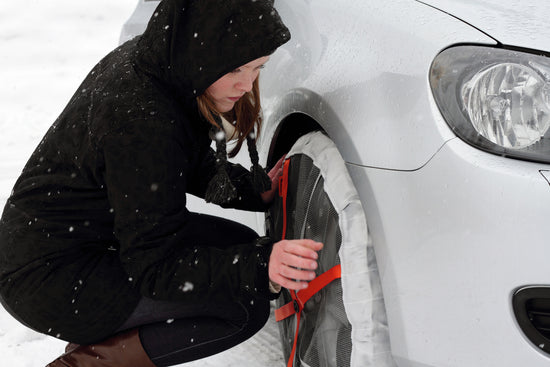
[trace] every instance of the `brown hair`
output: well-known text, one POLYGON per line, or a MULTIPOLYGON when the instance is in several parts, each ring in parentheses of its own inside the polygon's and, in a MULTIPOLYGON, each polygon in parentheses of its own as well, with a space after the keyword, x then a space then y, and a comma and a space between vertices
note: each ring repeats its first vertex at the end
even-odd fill
POLYGON ((214 118, 217 115, 221 115, 229 121, 235 121, 235 127, 237 135, 237 142, 235 146, 228 155, 232 159, 240 150, 244 141, 249 135, 255 131, 259 134, 262 121, 260 114, 261 107, 260 103, 259 78, 256 78, 253 83, 252 90, 244 95, 240 100, 236 102, 234 108, 229 112, 222 114, 217 111, 214 103, 207 91, 197 98, 199 111, 204 117, 208 121, 214 126, 219 127, 214 118))

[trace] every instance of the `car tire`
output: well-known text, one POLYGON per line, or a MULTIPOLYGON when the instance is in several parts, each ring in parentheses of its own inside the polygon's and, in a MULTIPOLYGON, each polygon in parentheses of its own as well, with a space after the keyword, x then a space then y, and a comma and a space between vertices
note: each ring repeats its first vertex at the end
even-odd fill
MULTIPOLYGON (((309 238, 324 243, 324 247, 319 253, 319 266, 316 272, 318 276, 338 264, 342 265, 342 278, 333 281, 323 288, 305 304, 301 316, 293 366, 394 366, 391 357, 385 311, 376 262, 368 231, 363 209, 356 190, 336 146, 323 132, 315 131, 299 138, 284 158, 288 168, 286 204, 286 228, 285 239, 309 238)), ((266 225, 268 234, 275 240, 282 239, 285 224, 283 198, 279 196, 269 210, 266 225)), ((285 359, 289 360, 295 336, 297 316, 293 316, 279 322, 279 326, 285 359)), ((290 293, 285 288, 277 301, 277 308, 292 302, 290 293)))

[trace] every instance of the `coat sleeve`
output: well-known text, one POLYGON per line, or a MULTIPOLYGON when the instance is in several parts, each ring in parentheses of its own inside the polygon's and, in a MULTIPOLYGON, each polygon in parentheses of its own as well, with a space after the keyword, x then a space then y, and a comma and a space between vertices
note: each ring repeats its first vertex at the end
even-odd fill
POLYGON ((268 238, 260 238, 253 242, 222 249, 215 247, 201 245, 200 238, 195 238, 196 228, 192 231, 189 212, 186 208, 186 193, 191 150, 179 139, 175 138, 180 132, 170 125, 135 122, 123 129, 106 135, 102 138, 98 148, 101 152, 104 163, 104 180, 114 215, 114 233, 120 244, 120 259, 128 275, 128 280, 145 296, 157 299, 172 300, 213 300, 240 297, 244 291, 264 298, 274 298, 269 289, 267 266, 272 245, 268 238))

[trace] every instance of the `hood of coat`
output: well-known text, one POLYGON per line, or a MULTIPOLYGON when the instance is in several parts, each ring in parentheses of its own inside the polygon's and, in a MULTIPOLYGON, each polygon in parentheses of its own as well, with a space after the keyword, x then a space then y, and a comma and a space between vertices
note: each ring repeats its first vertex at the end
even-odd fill
POLYGON ((179 95, 184 98, 192 98, 200 95, 214 82, 225 74, 255 59, 271 54, 280 46, 290 40, 290 33, 273 6, 273 0, 163 0, 153 14, 144 33, 138 41, 136 59, 137 66, 163 83, 168 85, 179 95))

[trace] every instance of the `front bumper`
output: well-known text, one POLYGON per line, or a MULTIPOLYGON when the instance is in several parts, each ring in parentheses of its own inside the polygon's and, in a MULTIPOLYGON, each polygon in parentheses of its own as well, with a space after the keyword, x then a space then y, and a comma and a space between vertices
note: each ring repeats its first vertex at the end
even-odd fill
POLYGON ((550 284, 548 261, 550 250, 547 222, 550 217, 550 186, 543 173, 550 169, 547 165, 504 158, 480 151, 455 138, 447 142, 426 165, 415 171, 394 171, 347 165, 361 196, 376 251, 389 323, 393 354, 400 367, 415 366, 455 366, 474 367, 527 365, 531 367, 548 366, 550 358, 525 338, 512 311, 512 296, 518 288, 528 285, 550 284))

